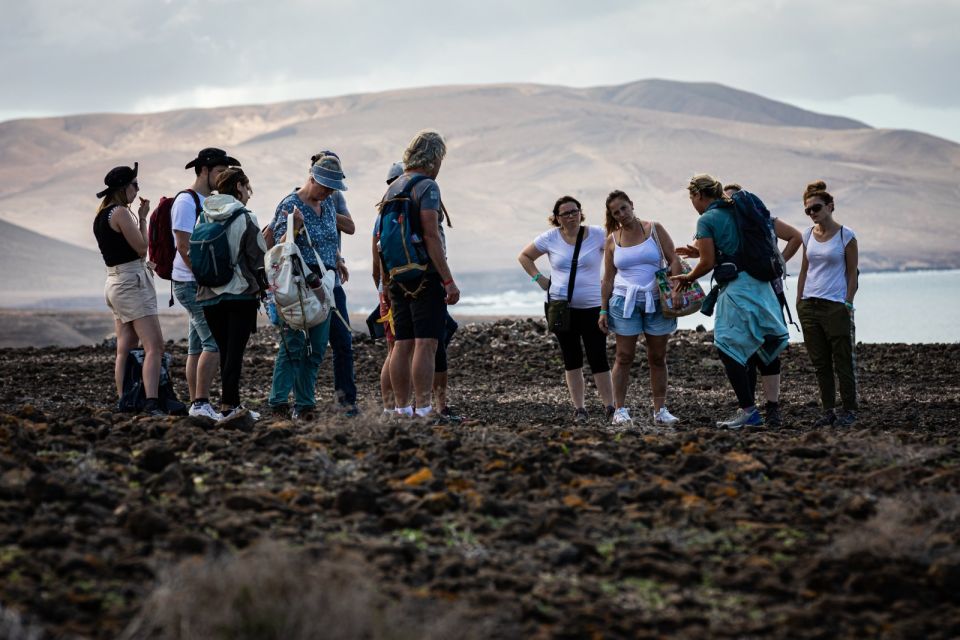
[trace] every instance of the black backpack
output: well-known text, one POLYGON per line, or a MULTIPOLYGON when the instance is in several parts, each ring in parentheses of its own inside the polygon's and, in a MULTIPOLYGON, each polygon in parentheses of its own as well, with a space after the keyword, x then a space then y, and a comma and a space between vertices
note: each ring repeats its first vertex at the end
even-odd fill
POLYGON ((771 282, 784 277, 785 267, 778 247, 771 214, 762 201, 755 194, 742 190, 733 194, 732 198, 733 204, 732 209, 740 235, 740 246, 735 256, 731 256, 739 271, 744 271, 760 281, 771 282))
MULTIPOLYGON (((118 407, 119 411, 133 413, 142 411, 145 405, 146 399, 143 383, 142 371, 145 352, 141 347, 129 351, 124 370, 123 391, 118 407)), ((162 357, 158 391, 158 401, 160 409, 171 415, 186 415, 187 409, 185 405, 177 399, 169 374, 172 359, 169 353, 164 353, 162 357)))

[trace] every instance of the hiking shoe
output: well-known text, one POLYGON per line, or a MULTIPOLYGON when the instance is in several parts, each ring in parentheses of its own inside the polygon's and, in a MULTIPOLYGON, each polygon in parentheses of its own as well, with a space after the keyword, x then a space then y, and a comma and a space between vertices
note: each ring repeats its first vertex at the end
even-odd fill
POLYGON ((818 428, 832 426, 836 423, 837 419, 834 409, 827 409, 813 424, 812 426, 818 428))
POLYGON ((783 427, 782 418, 779 407, 779 403, 771 402, 767 402, 765 408, 765 421, 766 425, 772 428, 779 428, 783 427))
POLYGON ((216 411, 209 402, 194 402, 189 409, 189 415, 192 417, 206 417, 216 421, 223 420, 223 415, 216 411))
POLYGON ((621 426, 628 426, 633 424, 629 411, 626 407, 622 407, 614 411, 611 420, 611 424, 621 426))
POLYGON ((459 424, 464 421, 464 417, 452 411, 450 407, 446 406, 440 413, 450 424, 459 424))
POLYGON ((664 405, 658 411, 653 414, 653 421, 655 426, 672 426, 678 423, 679 419, 670 413, 664 405))
POLYGON ((833 426, 840 427, 849 427, 854 425, 857 419, 856 411, 846 410, 837 416, 833 426))
POLYGON ((585 408, 576 408, 573 414, 573 420, 575 424, 585 424, 588 420, 589 416, 585 408))
POLYGON ((222 413, 223 417, 222 420, 225 420, 244 411, 246 411, 253 421, 258 421, 262 417, 260 413, 247 408, 241 404, 222 413))
POLYGON ((345 417, 350 417, 350 418, 358 416, 360 412, 358 407, 355 403, 351 405, 342 405, 342 408, 345 409, 344 414, 345 417))
POLYGON ((144 407, 141 413, 150 417, 166 417, 168 414, 159 407, 158 399, 153 398, 146 399, 144 407))
POLYGON ((301 408, 295 408, 291 414, 292 419, 302 422, 311 422, 317 420, 317 415, 314 407, 303 407, 301 408))
POLYGON ((612 405, 607 405, 605 408, 605 418, 608 422, 612 420, 616 411, 615 407, 612 405))
POLYGON ((720 428, 739 429, 746 426, 749 427, 762 426, 764 423, 763 418, 758 410, 754 407, 751 411, 747 411, 741 408, 729 419, 725 421, 719 421, 715 424, 720 428))
POLYGON ((288 405, 269 405, 268 412, 270 416, 277 418, 286 418, 290 417, 290 410, 288 405))

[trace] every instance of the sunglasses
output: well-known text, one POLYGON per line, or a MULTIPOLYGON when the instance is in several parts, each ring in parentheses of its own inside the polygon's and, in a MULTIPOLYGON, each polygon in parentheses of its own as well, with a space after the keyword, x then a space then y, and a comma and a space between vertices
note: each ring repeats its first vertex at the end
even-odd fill
POLYGON ((136 181, 134 181, 129 184, 132 186, 137 190, 139 191, 140 188, 138 182, 136 181))
POLYGON ((809 216, 813 214, 818 213, 823 209, 825 205, 819 203, 814 205, 813 205, 804 209, 805 214, 809 216))

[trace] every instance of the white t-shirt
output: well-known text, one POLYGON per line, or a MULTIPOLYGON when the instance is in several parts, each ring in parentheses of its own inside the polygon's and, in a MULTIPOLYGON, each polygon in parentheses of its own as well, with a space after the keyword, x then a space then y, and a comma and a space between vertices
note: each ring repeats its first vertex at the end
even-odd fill
MULTIPOLYGON (((571 307, 583 309, 600 306, 600 286, 605 238, 604 230, 598 226, 587 226, 579 255, 571 307)), ((549 292, 549 299, 566 299, 571 266, 575 245, 567 243, 563 238, 559 228, 553 228, 543 233, 534 240, 534 247, 547 254, 551 265, 551 284, 549 292)))
MULTIPOLYGON (((190 193, 181 193, 175 200, 171 210, 171 226, 173 231, 184 231, 191 234, 197 222, 197 211, 194 199, 190 193)), ((183 260, 178 250, 174 258, 172 272, 172 279, 181 282, 189 282, 195 280, 194 276, 183 260)), ((201 208, 206 197, 198 193, 201 208)), ((176 246, 176 237, 174 233, 174 246, 176 246)))
POLYGON ((808 264, 802 299, 816 298, 845 303, 847 292, 845 253, 845 246, 856 237, 853 231, 846 227, 842 227, 828 241, 820 242, 813 235, 813 226, 802 233, 808 264))

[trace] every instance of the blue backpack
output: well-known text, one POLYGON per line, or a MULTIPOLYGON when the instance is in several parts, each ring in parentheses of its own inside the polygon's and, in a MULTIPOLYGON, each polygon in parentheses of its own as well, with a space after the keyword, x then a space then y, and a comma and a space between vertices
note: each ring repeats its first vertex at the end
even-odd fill
POLYGON ((208 221, 205 215, 201 215, 191 235, 189 253, 192 271, 198 285, 210 287, 223 286, 230 282, 234 274, 235 262, 230 250, 227 233, 229 226, 239 217, 247 211, 241 207, 224 222, 208 221))
POLYGON ((731 257, 740 271, 745 271, 758 280, 765 282, 772 282, 783 277, 785 273, 785 266, 778 248, 771 214, 760 198, 744 189, 733 194, 733 211, 740 237, 740 247, 736 255, 731 257))
POLYGON ((377 245, 385 280, 397 283, 411 297, 415 297, 420 288, 413 292, 407 290, 404 284, 417 281, 429 269, 430 261, 422 235, 421 223, 418 209, 412 204, 411 193, 415 185, 427 177, 422 175, 414 175, 400 193, 380 202, 377 232, 377 245))

